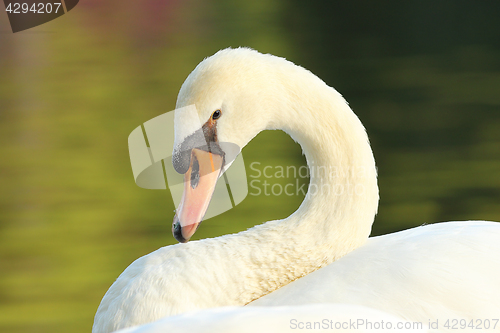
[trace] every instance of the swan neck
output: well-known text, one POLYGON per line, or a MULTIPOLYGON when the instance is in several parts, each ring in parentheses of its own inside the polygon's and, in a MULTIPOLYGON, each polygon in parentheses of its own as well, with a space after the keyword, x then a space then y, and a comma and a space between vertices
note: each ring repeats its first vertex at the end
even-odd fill
MULTIPOLYGON (((280 112, 275 120, 273 127, 282 129, 300 144, 307 161, 310 177, 310 182, 307 194, 299 209, 283 222, 292 230, 291 234, 299 239, 292 240, 299 243, 309 242, 306 246, 323 247, 328 256, 326 265, 363 244, 369 236, 378 205, 378 191, 375 162, 366 132, 362 124, 339 93, 315 76, 304 70, 299 81, 302 85, 295 87, 286 87, 290 97, 290 105, 285 112, 280 112)), ((325 254, 319 250, 317 255, 324 258, 325 254)), ((297 80, 287 80, 284 82, 297 82, 297 80)))

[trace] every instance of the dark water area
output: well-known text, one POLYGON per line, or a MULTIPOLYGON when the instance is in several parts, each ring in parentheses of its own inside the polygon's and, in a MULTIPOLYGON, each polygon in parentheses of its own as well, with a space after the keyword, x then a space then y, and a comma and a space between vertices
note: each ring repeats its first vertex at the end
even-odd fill
POLYGON ((475 219, 498 219, 500 192, 498 188, 498 160, 500 153, 499 75, 500 71, 500 25, 495 18, 500 11, 500 4, 496 2, 448 1, 399 2, 395 1, 372 2, 368 1, 338 2, 317 1, 309 2, 291 1, 285 21, 294 37, 294 50, 302 65, 310 69, 343 94, 365 125, 371 140, 378 166, 381 192, 381 207, 373 230, 375 235, 424 223, 452 220, 475 219))
MULTIPOLYGON (((128 2, 88 0, 79 4, 68 15, 41 26, 12 35, 6 15, 0 15, 0 249, 0 332, 90 332, 96 308, 108 287, 131 261, 160 247, 176 243, 169 230, 175 208, 168 191, 142 189, 134 184, 128 153, 127 138, 132 130, 147 120, 175 108, 176 95, 184 79, 202 59, 225 47, 249 46, 260 51, 282 56, 312 71, 344 96, 366 127, 377 160, 381 202, 371 235, 379 235, 434 222, 471 219, 500 221, 500 2, 494 1, 318 1, 280 0, 156 1, 128 2)), ((202 223, 194 238, 201 239, 240 231, 265 221, 286 217, 298 207, 304 196, 300 195, 249 195, 238 207, 202 223)), ((305 162, 298 145, 281 131, 260 133, 243 151, 247 172, 251 174, 250 164, 301 167, 305 162)), ((307 178, 269 178, 271 184, 307 184, 307 178)))

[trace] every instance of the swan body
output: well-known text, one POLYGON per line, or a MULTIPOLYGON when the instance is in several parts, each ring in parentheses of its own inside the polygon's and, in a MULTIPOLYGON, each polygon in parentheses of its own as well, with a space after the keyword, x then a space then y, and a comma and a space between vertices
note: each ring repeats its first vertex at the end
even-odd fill
MULTIPOLYGON (((483 318, 500 312, 499 257, 500 224, 492 222, 460 222, 429 225, 393 234, 368 239, 379 200, 375 163, 364 127, 340 94, 310 72, 284 59, 243 48, 222 50, 201 62, 185 81, 178 95, 177 109, 195 104, 198 118, 211 133, 212 143, 227 142, 243 147, 263 129, 282 129, 301 145, 311 172, 309 190, 299 209, 286 219, 266 222, 241 233, 164 247, 136 260, 118 278, 105 295, 96 313, 93 333, 109 332, 196 310, 226 306, 259 305, 285 306, 315 303, 352 303, 375 308, 408 320, 439 318, 453 315, 463 318, 483 318), (221 112, 216 118, 215 109, 221 112)), ((195 129, 187 118, 176 114, 175 129, 174 165, 181 169, 193 164, 197 155, 177 155, 195 129)), ((184 242, 197 229, 183 223, 182 206, 174 223, 174 235, 184 242)))

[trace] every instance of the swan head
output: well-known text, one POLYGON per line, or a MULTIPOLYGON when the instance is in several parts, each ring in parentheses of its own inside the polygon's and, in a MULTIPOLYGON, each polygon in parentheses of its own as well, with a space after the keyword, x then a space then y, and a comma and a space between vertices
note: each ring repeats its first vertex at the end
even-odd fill
POLYGON ((262 130, 272 127, 273 119, 271 109, 273 91, 277 86, 273 86, 273 63, 277 59, 286 60, 245 48, 225 49, 202 61, 185 80, 178 95, 175 117, 175 138, 172 162, 176 171, 184 175, 184 193, 173 221, 172 230, 175 238, 181 242, 187 242, 197 229, 207 209, 218 178, 230 165, 236 156, 247 143, 262 130))

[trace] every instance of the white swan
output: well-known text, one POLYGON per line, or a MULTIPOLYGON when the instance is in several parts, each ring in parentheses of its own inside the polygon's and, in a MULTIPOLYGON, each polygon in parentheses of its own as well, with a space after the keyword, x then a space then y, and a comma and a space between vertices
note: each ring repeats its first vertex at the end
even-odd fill
POLYGON ((218 142, 230 142, 242 147, 261 131, 268 129, 282 129, 300 143, 310 168, 319 172, 312 172, 307 196, 297 211, 286 219, 268 222, 237 234, 164 247, 135 261, 119 277, 104 296, 95 317, 93 333, 106 332, 154 321, 160 318, 195 310, 224 306, 242 306, 260 298, 254 305, 290 305, 325 302, 338 302, 364 305, 390 313, 408 320, 421 321, 455 319, 495 319, 500 311, 500 224, 492 222, 459 222, 430 225, 367 240, 378 207, 378 191, 374 158, 363 126, 339 93, 308 71, 284 59, 243 48, 223 50, 201 62, 185 81, 179 93, 177 108, 195 104, 211 149, 194 149, 193 134, 197 130, 180 116, 176 120, 176 147, 173 166, 186 174, 186 194, 174 221, 174 235, 183 242, 194 233, 209 200, 216 177, 189 178, 194 165, 201 171, 220 167, 224 153, 218 142), (332 178, 323 171, 333 170, 332 178))

